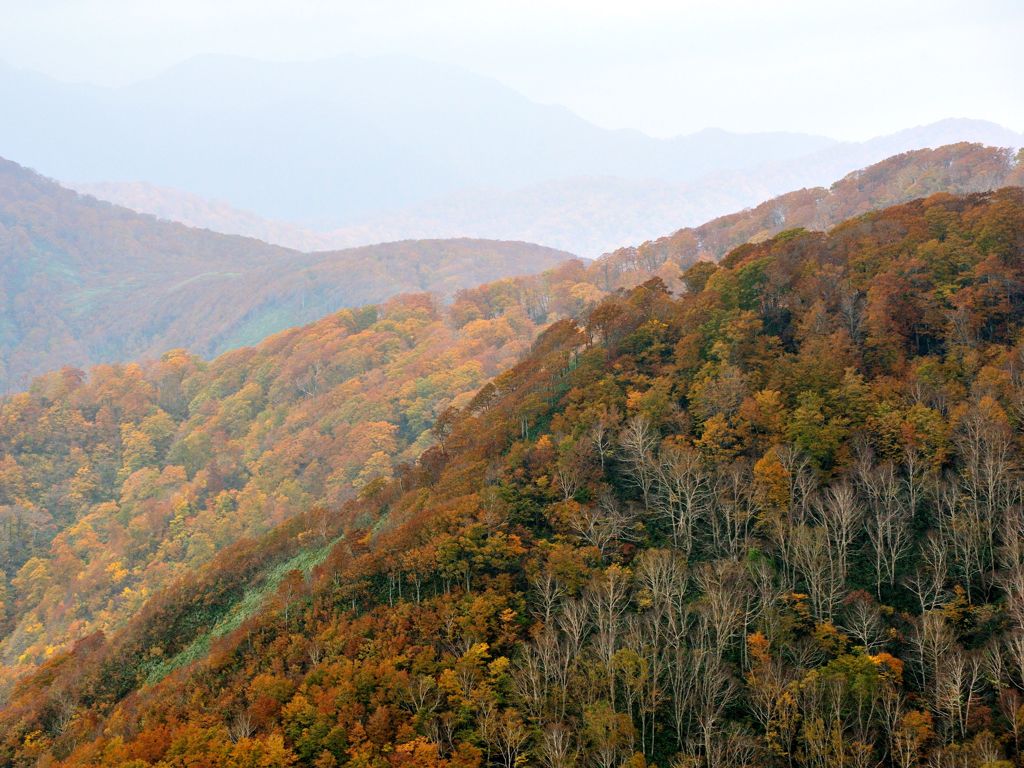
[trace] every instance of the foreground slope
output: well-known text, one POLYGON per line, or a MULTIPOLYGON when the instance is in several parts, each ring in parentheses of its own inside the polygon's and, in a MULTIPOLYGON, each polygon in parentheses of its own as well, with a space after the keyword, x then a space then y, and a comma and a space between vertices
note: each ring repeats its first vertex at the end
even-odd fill
POLYGON ((449 297, 455 290, 506 276, 536 273, 570 257, 567 253, 525 243, 467 240, 407 241, 335 252, 304 254, 254 240, 217 234, 147 217, 70 191, 14 163, 0 160, 0 392, 25 387, 30 376, 67 364, 82 365, 154 356, 179 345, 206 357, 257 341, 276 331, 315 320, 342 307, 375 303, 402 292, 427 290, 449 297))
POLYGON ((8 764, 281 766, 684 765, 740 766, 919 765, 992 766, 1017 755, 1016 729, 1022 704, 1022 518, 1021 367, 1024 321, 1024 190, 962 196, 939 195, 850 220, 826 234, 794 230, 735 250, 717 267, 698 268, 686 277, 697 290, 674 299, 657 279, 601 302, 581 324, 563 320, 543 332, 524 361, 502 374, 434 432, 440 442, 392 481, 375 484, 338 512, 301 515, 262 540, 238 542, 205 568, 155 597, 118 633, 91 636, 19 686, 0 718, 8 764))

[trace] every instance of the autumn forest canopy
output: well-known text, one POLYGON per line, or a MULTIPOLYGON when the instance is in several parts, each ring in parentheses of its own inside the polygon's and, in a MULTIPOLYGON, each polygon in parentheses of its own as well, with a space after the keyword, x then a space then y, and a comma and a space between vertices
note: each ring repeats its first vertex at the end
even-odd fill
MULTIPOLYGON (((0 405, 0 461, 5 485, 0 503, 3 605, 0 646, 4 680, 12 681, 70 643, 93 632, 116 628, 162 588, 188 575, 233 541, 265 532, 300 512, 314 508, 336 509, 370 482, 391 477, 396 466, 413 461, 434 442, 438 418, 465 404, 488 380, 516 362, 542 327, 559 318, 584 318, 606 294, 657 276, 676 292, 700 288, 709 263, 684 276, 684 270, 699 260, 717 259, 739 243, 762 240, 789 225, 823 229, 878 202, 906 200, 937 189, 986 189, 1020 175, 1010 152, 968 144, 904 154, 845 178, 830 189, 805 190, 772 200, 757 208, 609 255, 590 264, 572 260, 539 275, 498 281, 457 293, 450 305, 428 295, 407 295, 378 306, 345 311, 209 362, 180 349, 149 363, 95 367, 88 373, 70 367, 36 380, 29 389, 0 405)), ((62 191, 59 198, 82 216, 96 212, 62 191)), ((448 268, 458 276, 462 251, 448 243, 448 268)), ((154 232, 190 233, 202 244, 206 235, 166 223, 154 232)), ((124 212, 125 221, 147 233, 147 221, 124 212)), ((188 288, 191 299, 201 301, 203 292, 188 288)))
POLYGON ((0 6, 0 768, 1024 768, 1024 103, 1018 81, 1024 66, 1024 4, 851 2, 544 2, 293 0, 52 0, 0 6))
POLYGON ((521 766, 901 766, 1012 766, 1021 760, 1024 711, 1024 190, 1014 186, 1014 155, 962 146, 892 160, 824 190, 809 190, 643 246, 457 292, 448 304, 422 293, 339 313, 209 361, 180 349, 147 363, 59 369, 0 403, 0 590, 5 705, 0 710, 0 764, 16 766, 521 766))

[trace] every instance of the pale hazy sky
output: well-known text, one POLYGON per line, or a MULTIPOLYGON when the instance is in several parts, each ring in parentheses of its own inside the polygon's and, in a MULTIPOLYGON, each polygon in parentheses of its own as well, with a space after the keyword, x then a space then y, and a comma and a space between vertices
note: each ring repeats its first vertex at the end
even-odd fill
POLYGON ((865 0, 834 2, 827 0, 541 0, 367 0, 0 0, 0 60, 64 79, 116 84, 137 80, 199 53, 226 53, 273 60, 315 59, 340 54, 406 54, 451 63, 494 77, 537 101, 562 104, 605 127, 633 127, 661 137, 716 126, 741 131, 781 129, 822 133, 844 139, 860 139, 947 117, 976 117, 1024 131, 1024 2, 1020 0, 865 0))

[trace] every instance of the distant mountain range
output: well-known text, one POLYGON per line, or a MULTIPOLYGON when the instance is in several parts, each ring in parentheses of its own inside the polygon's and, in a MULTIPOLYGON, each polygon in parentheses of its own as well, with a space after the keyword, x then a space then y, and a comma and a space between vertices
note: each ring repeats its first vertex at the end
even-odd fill
POLYGON ((222 56, 201 56, 172 68, 156 77, 121 88, 61 83, 34 73, 0 68, 0 100, 8 114, 19 116, 0 125, 0 153, 52 177, 69 180, 145 181, 220 200, 264 217, 298 221, 333 228, 362 223, 366 218, 474 189, 508 190, 585 175, 686 182, 711 173, 797 158, 836 143, 825 137, 776 132, 741 135, 713 129, 673 139, 656 139, 635 131, 602 129, 561 107, 538 104, 496 81, 449 66, 401 57, 345 57, 310 63, 272 63, 222 56))
POLYGON ((201 56, 172 68, 157 77, 119 88, 62 83, 37 74, 0 66, 0 100, 16 119, 0 122, 0 154, 85 192, 141 212, 229 234, 242 234, 300 250, 335 249, 403 239, 470 237, 537 242, 590 258, 683 225, 694 225, 800 187, 824 185, 856 169, 904 151, 965 141, 1012 147, 1024 145, 1024 135, 981 120, 947 120, 858 143, 784 131, 742 134, 714 128, 670 139, 651 138, 637 131, 601 129, 561 107, 538 104, 496 81, 450 66, 400 57, 345 57, 310 63, 272 63, 225 56, 201 56))
POLYGON ((538 272, 570 258, 572 254, 526 243, 463 239, 407 241, 332 252, 303 253, 247 238, 219 234, 161 220, 80 195, 14 163, 0 160, 0 392, 26 385, 29 376, 64 365, 80 365, 158 355, 170 347, 185 347, 207 356, 260 340, 273 333, 317 319, 340 308, 376 303, 402 292, 430 291, 444 297, 460 289, 503 277, 538 272))

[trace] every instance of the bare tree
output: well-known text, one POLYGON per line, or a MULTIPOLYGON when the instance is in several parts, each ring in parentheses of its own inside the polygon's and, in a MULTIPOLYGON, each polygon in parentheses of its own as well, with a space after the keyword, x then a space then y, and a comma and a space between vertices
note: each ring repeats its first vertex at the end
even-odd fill
POLYGON ((519 714, 514 710, 505 710, 498 718, 495 731, 495 742, 501 765, 505 768, 515 768, 519 763, 522 751, 529 737, 529 733, 519 714))
POLYGON ((963 584, 968 587, 979 580, 984 570, 985 535, 982 523, 978 518, 978 507, 968 501, 959 484, 951 481, 946 481, 939 484, 936 495, 936 512, 939 529, 951 559, 951 564, 963 580, 963 584))
POLYGON ((255 733, 255 728, 250 713, 246 710, 242 710, 235 715, 228 727, 229 737, 232 742, 237 742, 250 737, 255 733))
POLYGON ((939 666, 955 646, 955 638, 943 615, 936 611, 930 611, 920 616, 909 638, 911 665, 918 684, 918 689, 930 695, 934 695, 939 666))
POLYGON ((579 751, 572 729, 560 722, 544 726, 538 746, 537 751, 541 764, 547 768, 573 768, 578 761, 579 751))
POLYGON ((816 616, 824 620, 832 621, 846 588, 851 547, 862 524, 863 512, 857 503, 854 491, 848 484, 842 483, 827 489, 811 504, 814 526, 801 524, 791 531, 788 547, 793 565, 803 578, 816 616))
POLYGON ((976 695, 981 689, 983 664, 981 655, 974 652, 966 652, 954 645, 940 660, 936 667, 934 707, 936 711, 957 734, 960 739, 966 736, 972 703, 976 695))
POLYGON ((752 474, 750 464, 739 461, 731 464, 722 471, 716 472, 711 507, 712 513, 709 517, 711 525, 711 550, 714 555, 721 557, 740 558, 745 550, 749 536, 750 528, 757 514, 758 508, 752 489, 752 474))
POLYGON ((921 546, 919 566, 904 580, 904 584, 917 599, 922 613, 933 610, 943 602, 945 594, 944 586, 948 573, 948 552, 946 544, 937 532, 931 531, 926 536, 921 546))
POLYGON ((590 428, 589 437, 591 444, 598 455, 601 471, 605 470, 606 464, 613 451, 613 425, 616 419, 614 415, 607 412, 602 412, 590 428))
POLYGON ((685 561, 673 551, 661 549, 651 549, 645 551, 637 558, 635 572, 637 585, 649 598, 654 619, 659 623, 671 623, 687 611, 685 597, 688 581, 688 574, 685 561))
POLYGON ((858 504, 854 490, 848 483, 843 482, 826 489, 813 505, 813 517, 826 533, 831 570, 835 573, 842 582, 846 582, 851 547, 862 526, 863 510, 858 504))
POLYGON ((579 657, 582 652, 584 644, 592 629, 590 607, 586 601, 577 598, 566 601, 557 618, 558 627, 564 635, 569 644, 570 658, 575 659, 579 657))
POLYGON ((671 694, 671 719, 676 735, 677 745, 680 750, 688 743, 690 728, 690 703, 693 699, 692 682, 693 678, 689 671, 689 652, 684 643, 680 642, 675 645, 672 651, 672 657, 668 666, 668 682, 671 694))
POLYGON ((998 564, 1001 569, 1010 570, 1024 565, 1024 481, 1019 477, 1014 479, 1011 490, 1008 495, 1008 502, 1002 511, 1000 536, 1001 540, 997 553, 998 557, 998 564))
POLYGON ((512 683, 517 699, 521 704, 528 717, 536 721, 542 719, 546 711, 546 706, 549 696, 549 678, 546 673, 544 658, 533 644, 526 644, 516 658, 512 667, 512 683))
POLYGON ((589 585, 586 592, 586 599, 595 628, 592 640, 595 651, 605 670, 609 701, 614 708, 616 699, 614 664, 615 653, 619 648, 624 616, 628 607, 630 592, 630 575, 628 571, 616 565, 611 565, 589 585))
POLYGON ((843 608, 842 628, 870 653, 876 652, 884 644, 885 636, 885 626, 879 607, 865 592, 861 591, 850 596, 843 608))
POLYGON ((692 640, 692 649, 688 657, 689 687, 691 696, 690 703, 705 757, 710 762, 722 723, 725 706, 735 695, 736 683, 722 657, 720 648, 715 647, 715 634, 705 622, 699 622, 699 628, 692 640))
POLYGON ((1003 638, 1002 647, 1005 664, 1006 673, 1011 682, 1019 688, 1024 689, 1024 631, 1016 629, 1003 638))
POLYGON ((880 598, 883 583, 894 586, 899 562, 911 544, 910 513, 903 491, 903 486, 892 463, 888 462, 879 466, 872 466, 865 455, 857 465, 858 481, 868 501, 867 531, 872 555, 872 565, 875 572, 876 592, 880 598))
POLYGON ((718 653, 724 653, 734 639, 745 615, 745 609, 750 590, 744 567, 740 562, 732 560, 721 560, 706 564, 697 572, 696 579, 702 593, 700 605, 702 615, 706 617, 709 630, 713 632, 714 641, 713 646, 718 653))
POLYGON ((641 493, 645 510, 649 510, 652 491, 656 480, 656 458, 657 436, 647 417, 641 414, 630 418, 620 432, 618 442, 622 449, 627 478, 641 493))
POLYGON ((572 499, 583 485, 585 473, 583 468, 577 463, 570 460, 562 460, 557 463, 554 469, 554 478, 558 488, 562 491, 564 502, 572 499))
POLYGON ((570 678, 579 656, 574 653, 568 637, 553 627, 546 627, 535 640, 532 648, 540 661, 542 674, 546 683, 545 694, 547 698, 545 703, 548 708, 559 720, 565 716, 569 700, 570 678))
POLYGON ((547 626, 551 626, 556 610, 566 595, 566 591, 557 578, 548 568, 531 577, 531 586, 537 598, 533 613, 547 626))
POLYGON ((441 701, 441 695, 438 690, 436 682, 432 676, 423 674, 411 677, 406 684, 403 694, 403 703, 414 713, 419 715, 425 719, 434 713, 441 701))
POLYGON ((916 516, 926 496, 930 478, 933 473, 924 455, 912 444, 904 447, 902 466, 902 479, 909 512, 912 519, 916 516))
POLYGON ((655 502, 657 508, 668 521, 671 527, 673 544, 689 557, 694 547, 695 527, 698 521, 707 516, 712 503, 711 490, 711 479, 698 452, 687 446, 672 445, 661 452, 657 465, 658 492, 655 502))
POLYGON ((707 764, 715 768, 745 768, 759 764, 756 760, 759 752, 756 739, 749 733, 735 724, 727 728, 716 731, 708 745, 707 764))
POLYGON ((993 562, 997 546, 996 535, 1003 512, 1013 504, 1017 485, 1014 481, 1018 470, 1011 456, 1011 437, 1007 423, 979 405, 974 405, 962 421, 954 439, 960 459, 959 481, 962 505, 966 508, 970 524, 976 528, 981 547, 979 575, 985 577, 988 565, 993 562))
POLYGON ((607 494, 601 497, 597 506, 583 505, 567 522, 572 530, 589 544, 597 548, 603 559, 609 547, 615 542, 632 538, 632 527, 635 521, 634 515, 624 508, 611 496, 607 494))

